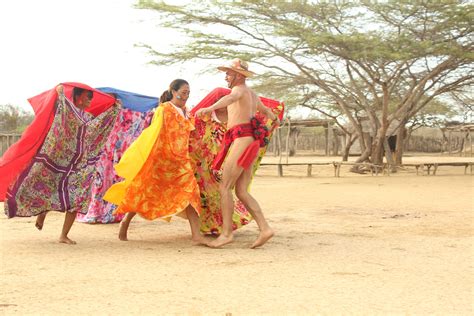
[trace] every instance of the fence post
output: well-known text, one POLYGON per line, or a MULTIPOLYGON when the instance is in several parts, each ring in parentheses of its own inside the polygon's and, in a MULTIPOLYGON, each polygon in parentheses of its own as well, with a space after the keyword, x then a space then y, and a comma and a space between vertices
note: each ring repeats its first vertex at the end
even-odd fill
POLYGON ((307 172, 307 176, 310 177, 311 177, 312 173, 312 164, 308 164, 307 172))
POLYGON ((21 134, 1 134, 0 132, 0 156, 1 156, 7 151, 10 146, 14 144, 17 140, 21 138, 21 134))
POLYGON ((288 129, 286 143, 286 162, 288 165, 289 153, 289 142, 291 127, 291 122, 288 118, 287 122, 288 120, 288 129))

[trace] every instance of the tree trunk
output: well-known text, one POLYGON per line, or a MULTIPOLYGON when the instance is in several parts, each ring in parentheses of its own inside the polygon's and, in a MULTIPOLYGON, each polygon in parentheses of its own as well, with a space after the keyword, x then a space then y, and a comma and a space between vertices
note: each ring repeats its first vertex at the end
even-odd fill
POLYGON ((367 147, 366 149, 356 161, 356 163, 361 163, 367 161, 371 162, 370 161, 371 154, 372 152, 371 147, 367 147))
POLYGON ((358 137, 357 135, 347 134, 348 137, 344 136, 345 141, 344 148, 343 147, 342 161, 348 161, 348 158, 350 153, 350 149, 358 137))
POLYGON ((367 136, 367 134, 363 134, 362 137, 359 137, 359 144, 361 152, 361 156, 366 151, 368 147, 371 147, 367 144, 370 144, 370 136, 367 136), (368 137, 369 139, 369 140, 367 139, 368 137))
POLYGON ((376 136, 372 145, 372 152, 371 157, 372 163, 376 164, 377 165, 381 165, 383 162, 383 148, 384 138, 382 138, 379 134, 377 137, 376 136))
MULTIPOLYGON (((372 153, 371 139, 373 138, 367 133, 365 134, 364 135, 364 139, 362 140, 359 139, 360 143, 365 145, 364 146, 365 150, 361 153, 361 156, 354 162, 358 163, 361 163, 366 161, 370 162, 370 158, 372 153)), ((354 165, 350 170, 351 172, 360 173, 365 173, 360 166, 354 165)))
POLYGON ((383 161, 384 147, 384 143, 386 139, 386 135, 388 127, 389 126, 387 126, 379 128, 374 139, 374 141, 372 144, 372 153, 371 157, 372 159, 372 163, 376 164, 377 165, 382 165, 383 161))
POLYGON ((397 132, 396 148, 395 155, 395 164, 397 165, 401 165, 402 163, 402 159, 404 151, 405 137, 407 136, 406 129, 405 127, 407 122, 403 121, 401 123, 397 132))
POLYGON ((292 127, 290 128, 289 139, 289 156, 295 156, 297 149, 297 139, 300 133, 300 129, 296 127, 292 127))
POLYGON ((394 162, 393 157, 391 149, 388 142, 388 138, 386 136, 385 139, 383 143, 383 147, 385 152, 385 156, 388 164, 390 167, 389 171, 393 173, 395 173, 397 169, 396 170, 395 164, 395 160, 394 162))

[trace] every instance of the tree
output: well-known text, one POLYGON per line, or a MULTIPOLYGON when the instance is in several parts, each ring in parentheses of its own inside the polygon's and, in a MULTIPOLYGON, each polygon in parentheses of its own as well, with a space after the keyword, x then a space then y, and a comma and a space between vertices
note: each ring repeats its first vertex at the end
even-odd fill
POLYGON ((428 103, 425 107, 410 118, 405 126, 400 126, 397 135, 397 140, 395 158, 397 164, 401 164, 402 160, 403 152, 409 141, 413 132, 423 127, 440 128, 444 127, 446 123, 455 117, 458 113, 453 108, 453 106, 445 102, 435 100, 428 103))
POLYGON ((21 133, 32 120, 34 116, 30 113, 10 104, 0 105, 0 132, 13 133, 21 133))
POLYGON ((184 44, 158 49, 145 45, 155 58, 153 63, 166 65, 200 59, 210 61, 229 59, 238 56, 257 65, 261 74, 255 87, 258 91, 268 93, 272 97, 286 100, 286 104, 300 104, 319 110, 328 111, 328 106, 337 108, 347 122, 351 124, 361 144, 362 154, 358 161, 370 160, 378 164, 382 162, 383 149, 388 128, 396 119, 403 126, 429 103, 443 94, 454 92, 473 84, 473 29, 471 21, 474 13, 473 6, 467 1, 390 1, 381 3, 317 2, 302 1, 294 2, 256 0, 241 2, 208 1, 178 6, 146 0, 141 0, 138 7, 155 10, 160 16, 160 26, 182 30, 188 40, 184 44), (369 119, 372 137, 365 137, 361 120, 369 119), (314 101, 322 97, 329 101, 323 104, 314 101))
POLYGON ((453 112, 460 116, 460 122, 465 123, 474 123, 474 93, 471 87, 465 87, 465 89, 460 90, 452 92, 448 95, 448 100, 446 101, 453 105, 453 112))

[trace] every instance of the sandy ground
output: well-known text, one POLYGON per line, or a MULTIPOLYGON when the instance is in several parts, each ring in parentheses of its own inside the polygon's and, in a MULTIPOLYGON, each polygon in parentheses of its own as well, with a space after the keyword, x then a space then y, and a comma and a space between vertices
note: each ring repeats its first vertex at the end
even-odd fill
MULTIPOLYGON (((118 225, 91 225, 75 223, 70 234, 79 244, 72 246, 56 243, 64 215, 57 213, 49 214, 42 232, 34 228, 34 218, 7 219, 0 215, 0 241, 1 261, 0 284, 0 312, 4 314, 111 314, 243 315, 318 314, 408 314, 473 315, 474 261, 473 245, 474 207, 474 177, 464 174, 464 168, 448 167, 440 168, 438 176, 416 176, 414 170, 403 171, 390 177, 352 174, 343 171, 341 178, 333 178, 332 167, 313 168, 313 178, 306 178, 306 166, 285 169, 284 178, 276 177, 276 167, 262 167, 252 186, 252 191, 261 204, 277 235, 262 249, 253 250, 247 249, 256 236, 257 227, 254 222, 237 232, 235 242, 225 249, 217 250, 191 245, 187 221, 179 219, 171 222, 135 220, 132 224, 128 243, 117 240, 118 225)), ((462 162, 468 158, 452 158, 462 162)))

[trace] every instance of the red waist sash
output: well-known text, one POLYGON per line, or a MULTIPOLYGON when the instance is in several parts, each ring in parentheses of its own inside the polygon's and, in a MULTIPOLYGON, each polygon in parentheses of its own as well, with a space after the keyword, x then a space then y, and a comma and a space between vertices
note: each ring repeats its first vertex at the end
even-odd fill
POLYGON ((267 127, 261 121, 254 117, 253 116, 250 123, 240 124, 232 127, 225 133, 221 149, 214 160, 212 165, 212 169, 216 170, 220 169, 231 146, 234 140, 238 138, 252 136, 254 140, 244 151, 237 161, 237 164, 245 169, 249 168, 257 156, 260 147, 263 147, 269 143, 268 138, 269 132, 267 127))

